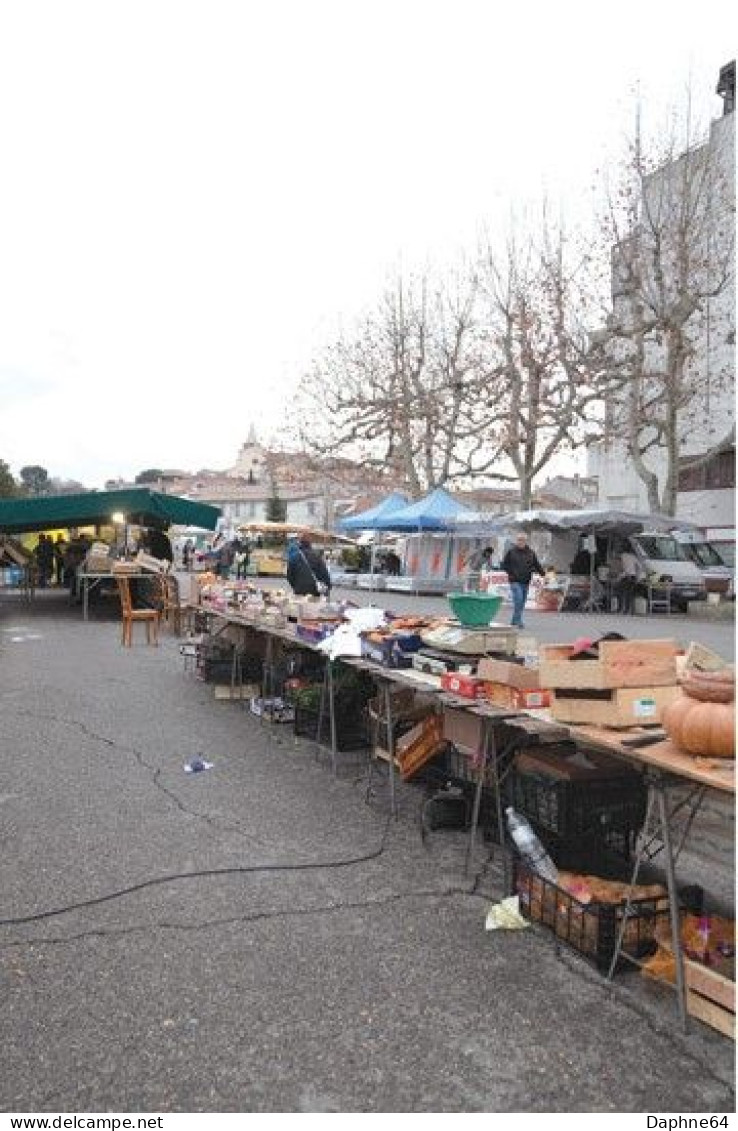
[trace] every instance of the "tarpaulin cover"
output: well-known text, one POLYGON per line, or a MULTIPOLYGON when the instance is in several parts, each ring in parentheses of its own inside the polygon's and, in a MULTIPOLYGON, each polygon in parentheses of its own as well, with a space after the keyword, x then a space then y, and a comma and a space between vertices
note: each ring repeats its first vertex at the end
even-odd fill
POLYGON ((475 533, 484 534, 513 529, 528 531, 590 531, 605 534, 609 533, 625 535, 641 533, 645 531, 664 532, 681 529, 695 529, 695 524, 675 517, 656 513, 642 514, 613 509, 556 511, 540 509, 514 512, 501 515, 485 514, 481 512, 469 512, 456 520, 454 527, 458 533, 470 534, 475 533))
POLYGON ((75 494, 21 498, 0 499, 0 532, 13 533, 41 531, 50 529, 109 523, 114 513, 124 514, 126 523, 139 525, 166 524, 188 525, 214 531, 221 512, 217 507, 158 492, 146 487, 136 487, 103 492, 93 491, 75 494))

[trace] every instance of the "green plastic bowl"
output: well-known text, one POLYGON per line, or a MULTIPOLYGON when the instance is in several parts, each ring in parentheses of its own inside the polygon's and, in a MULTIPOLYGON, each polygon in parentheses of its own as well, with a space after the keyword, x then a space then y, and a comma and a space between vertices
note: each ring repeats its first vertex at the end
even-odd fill
POLYGON ((453 593, 448 595, 448 600, 454 614, 464 627, 488 627, 496 615, 502 603, 502 597, 485 593, 453 593))

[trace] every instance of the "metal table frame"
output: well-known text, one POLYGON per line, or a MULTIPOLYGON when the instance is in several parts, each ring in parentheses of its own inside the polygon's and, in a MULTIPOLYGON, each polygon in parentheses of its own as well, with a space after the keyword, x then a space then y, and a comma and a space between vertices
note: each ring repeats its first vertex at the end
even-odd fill
POLYGON ((638 960, 623 952, 623 944, 633 892, 643 863, 662 851, 669 903, 671 946, 675 961, 677 1002, 682 1029, 686 1032, 688 1027, 687 992, 681 937, 676 870, 676 864, 708 790, 735 794, 734 763, 728 762, 717 765, 709 759, 692 758, 675 750, 671 743, 663 740, 649 742, 646 736, 641 747, 631 747, 614 738, 606 739, 600 732, 582 727, 574 736, 639 766, 645 774, 648 790, 646 817, 639 838, 625 906, 607 979, 612 980, 619 958, 638 964, 638 960), (686 787, 689 791, 686 796, 670 805, 667 792, 676 788, 683 791, 686 787), (686 819, 674 849, 675 822, 684 809, 686 819))

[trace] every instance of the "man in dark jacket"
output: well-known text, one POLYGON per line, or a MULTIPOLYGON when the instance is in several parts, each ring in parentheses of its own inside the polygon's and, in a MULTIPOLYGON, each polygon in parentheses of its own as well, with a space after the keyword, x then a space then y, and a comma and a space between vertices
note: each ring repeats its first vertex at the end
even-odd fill
POLYGON ((524 628, 522 617, 527 598, 529 585, 533 572, 543 576, 544 571, 534 551, 528 546, 526 535, 521 532, 516 535, 515 544, 508 549, 501 564, 502 570, 507 573, 510 586, 513 604, 513 612, 511 624, 520 628, 524 628))
POLYGON ((299 596, 311 595, 315 596, 319 595, 318 583, 322 584, 329 592, 331 584, 330 574, 322 557, 312 546, 305 536, 296 541, 291 541, 288 548, 287 578, 295 594, 299 596))

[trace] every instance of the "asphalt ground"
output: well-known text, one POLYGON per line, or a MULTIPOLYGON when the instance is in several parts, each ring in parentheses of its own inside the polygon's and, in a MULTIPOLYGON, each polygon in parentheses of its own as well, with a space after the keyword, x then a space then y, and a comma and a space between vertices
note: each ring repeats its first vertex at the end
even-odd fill
POLYGON ((733 1112, 733 1044, 695 1021, 686 1036, 677 1031, 674 992, 628 972, 610 985, 571 951, 557 952, 547 931, 484 932, 488 903, 503 894, 499 860, 482 843, 471 876, 464 876, 465 834, 437 831, 423 844, 418 829, 421 789, 403 786, 399 820, 389 820, 382 781, 367 805, 363 764, 347 755, 336 779, 311 745, 257 721, 238 703, 214 701, 212 688, 184 672, 177 641, 165 633, 158 648, 146 647, 138 625, 132 650, 120 648, 118 623, 98 610, 88 623, 52 591, 29 606, 0 593, 0 849, 1 1109, 24 1112, 733 1112), (201 753, 215 764, 211 771, 187 776, 182 764, 201 753), (276 863, 283 871, 250 871, 276 863))

